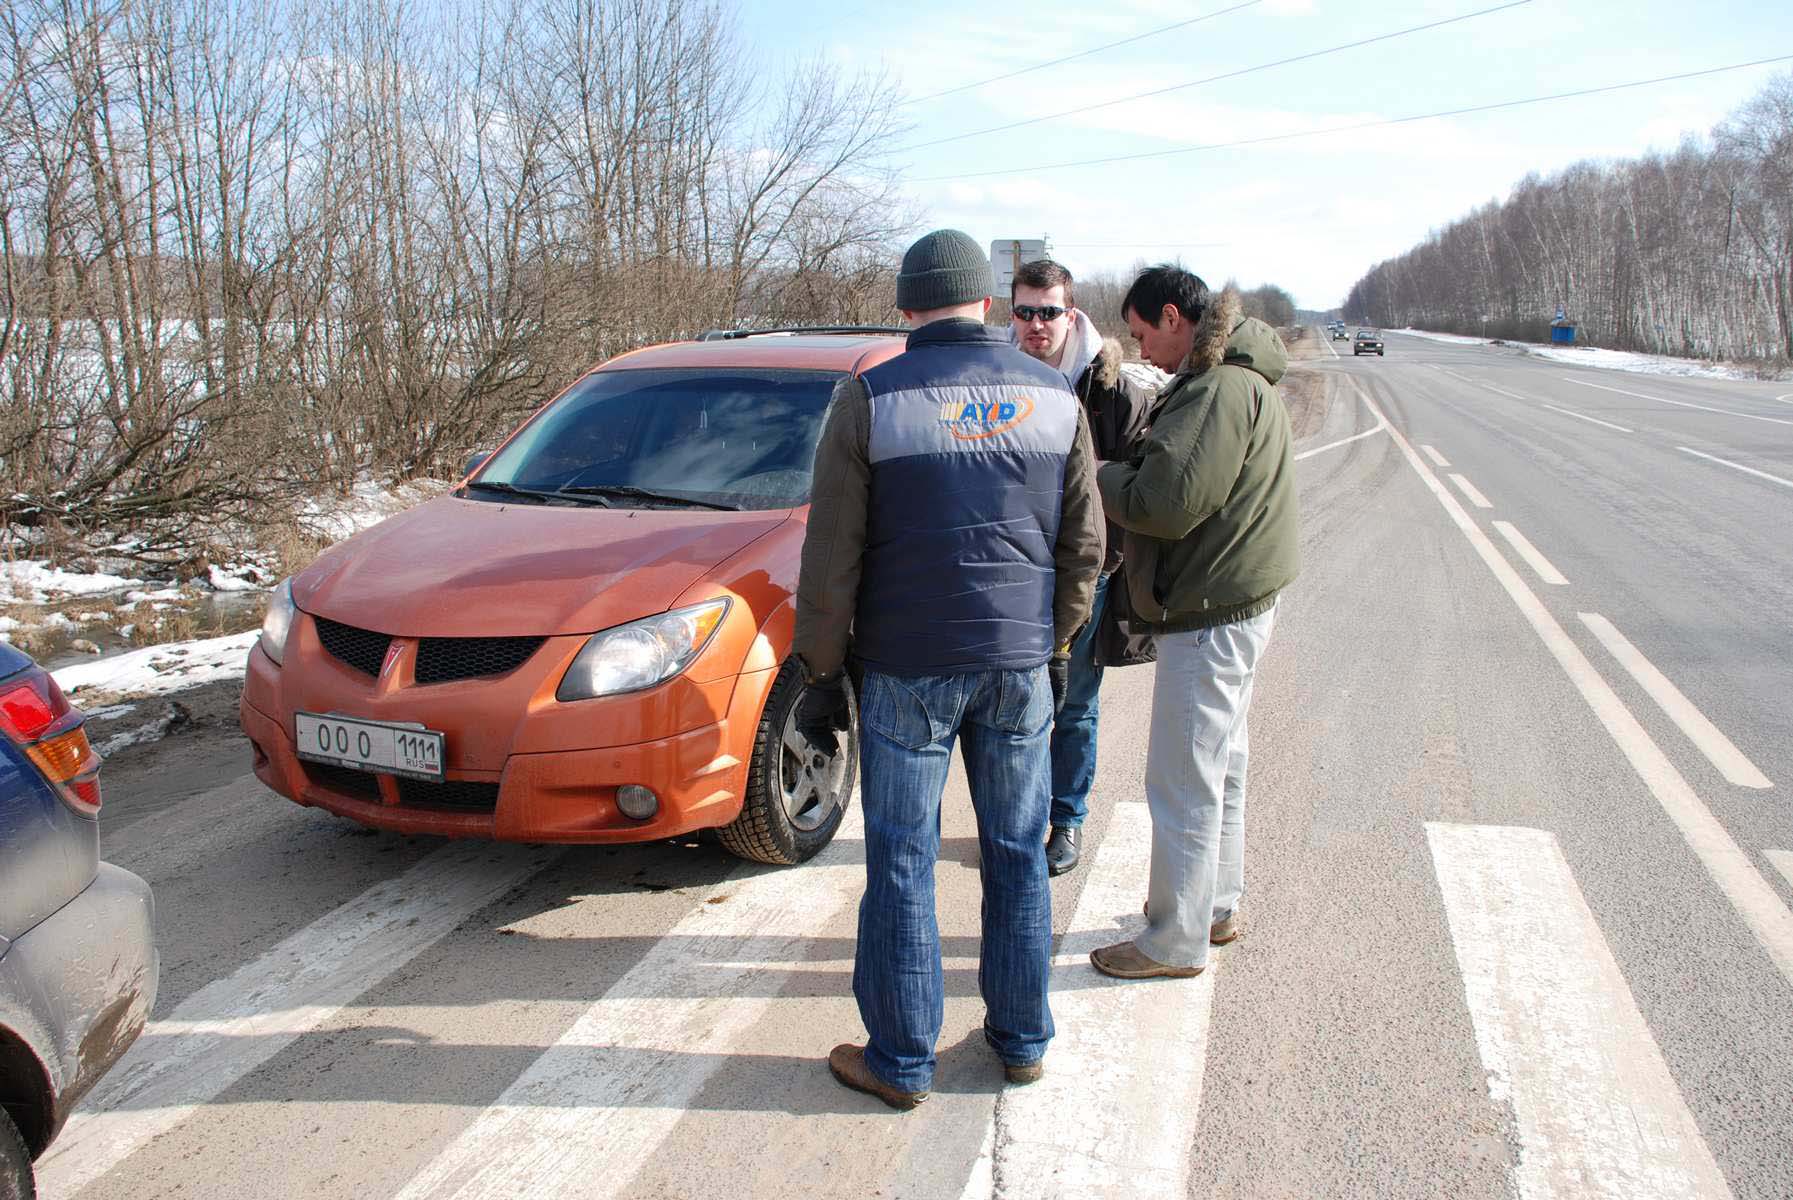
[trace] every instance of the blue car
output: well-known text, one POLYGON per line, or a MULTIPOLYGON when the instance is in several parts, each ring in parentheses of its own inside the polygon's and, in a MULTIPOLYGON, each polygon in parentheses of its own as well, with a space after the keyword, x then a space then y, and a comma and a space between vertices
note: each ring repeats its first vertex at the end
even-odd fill
POLYGON ((153 903, 148 884, 133 874, 98 860, 99 756, 88 743, 82 714, 69 703, 50 675, 19 650, 0 641, 0 1200, 29 1200, 35 1192, 31 1162, 47 1148, 77 1103, 126 1051, 144 1027, 155 996, 159 962, 152 935, 153 903))

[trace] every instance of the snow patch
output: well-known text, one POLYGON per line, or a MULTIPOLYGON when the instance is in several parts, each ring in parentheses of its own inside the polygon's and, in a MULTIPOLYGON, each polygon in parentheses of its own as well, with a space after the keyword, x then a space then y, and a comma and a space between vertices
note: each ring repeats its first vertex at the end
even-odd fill
MULTIPOLYGON (((1518 349, 1525 353, 1555 361, 1581 366, 1654 375, 1749 381, 1753 376, 1739 368, 1697 360, 1581 346, 1562 346, 1504 340, 1501 344, 1518 349)), ((1466 345, 1493 345, 1492 339, 1447 334, 1404 328, 1392 332, 1444 343, 1466 345)))
POLYGON ((51 566, 45 560, 22 559, 0 563, 0 601, 18 603, 41 604, 56 596, 84 596, 118 591, 140 584, 142 580, 100 572, 88 573, 74 572, 51 566))
POLYGON ((243 566, 232 572, 213 564, 208 567, 208 581, 211 588, 218 592, 238 592, 262 590, 261 585, 246 577, 251 574, 259 574, 260 570, 252 565, 243 566))
POLYGON ((82 691, 141 696, 164 695, 215 681, 241 678, 246 670, 246 655, 259 637, 259 629, 228 636, 161 645, 57 669, 52 673, 60 686, 72 696, 82 691))

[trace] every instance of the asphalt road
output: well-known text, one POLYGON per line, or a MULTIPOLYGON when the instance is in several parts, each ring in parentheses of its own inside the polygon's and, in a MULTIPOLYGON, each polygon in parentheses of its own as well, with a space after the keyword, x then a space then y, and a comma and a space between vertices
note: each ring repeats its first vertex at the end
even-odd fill
POLYGON ((745 867, 706 847, 543 850, 388 837, 292 805, 258 787, 230 735, 200 728, 108 766, 105 854, 155 884, 165 972, 153 1027, 40 1167, 46 1197, 350 1197, 1725 1196, 1793 1196, 1793 717, 1793 623, 1788 620, 1793 494, 1793 409, 1784 386, 1701 382, 1565 367, 1503 351, 1391 335, 1386 358, 1319 360, 1328 398, 1298 445, 1305 571, 1282 601, 1253 709, 1245 935, 1198 980, 1116 984, 1091 972, 1086 951, 1137 928, 1150 835, 1140 790, 1151 668, 1109 674, 1085 866, 1055 883, 1057 1038, 1040 1085, 1007 1089, 977 1030, 975 841, 961 779, 949 788, 938 886, 949 995, 935 1096, 902 1116, 832 1083, 821 1060, 833 1043, 863 1036, 849 990, 861 848, 855 819, 817 862, 789 872, 745 867))

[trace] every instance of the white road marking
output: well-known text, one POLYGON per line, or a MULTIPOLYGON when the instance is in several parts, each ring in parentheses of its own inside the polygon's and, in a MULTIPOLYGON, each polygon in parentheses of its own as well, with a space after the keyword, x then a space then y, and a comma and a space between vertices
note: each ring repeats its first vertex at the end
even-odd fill
POLYGON ((1524 402, 1538 402, 1535 398, 1517 393, 1484 381, 1477 381, 1479 386, 1509 398, 1524 402))
POLYGON ((1686 408, 1711 412, 1734 417, 1782 425, 1793 425, 1793 419, 1776 418, 1744 413, 1732 410, 1670 399, 1658 396, 1640 393, 1571 377, 1563 376, 1565 381, 1592 388, 1686 408))
POLYGON ((1386 426, 1381 423, 1369 430, 1302 452, 1293 456, 1293 461, 1300 461, 1319 454, 1375 435, 1384 431, 1386 426))
POLYGON ((1793 852, 1776 849, 1769 849, 1764 851, 1770 861, 1788 882, 1789 886, 1793 886, 1793 852))
POLYGON ((1630 428, 1584 414, 1546 403, 1540 402, 1542 407, 1566 415, 1620 432, 1629 434, 1635 431, 1630 428))
POLYGON ((1491 1099, 1511 1105, 1519 1141, 1514 1188, 1523 1200, 1566 1197, 1720 1198, 1730 1191, 1554 838, 1544 830, 1427 823, 1426 830, 1491 1099))
POLYGON ((1676 447, 1682 452, 1716 463, 1720 464, 1762 479, 1788 487, 1793 489, 1793 481, 1751 467, 1686 447, 1676 447))
MULTIPOLYGON (((1435 476, 1399 429, 1390 424, 1389 435, 1526 619, 1722 891, 1748 925, 1785 978, 1793 984, 1793 914, 1741 848, 1559 624, 1439 479, 1435 476)), ((1367 396, 1363 402, 1382 415, 1367 396)))
POLYGON ((1335 348, 1331 344, 1330 335, 1323 337, 1322 342, 1331 353, 1334 358, 1338 359, 1340 356, 1335 348))
POLYGON ((1491 509, 1494 505, 1462 475, 1453 473, 1449 477, 1470 501, 1475 506, 1482 509, 1491 509))
POLYGON ((961 1200, 990 1200, 996 1179, 1005 1198, 1108 1197, 1181 1199, 1187 1194, 1190 1147, 1199 1115, 1215 970, 1225 951, 1216 949, 1204 974, 1190 980, 1124 981, 1101 977, 1087 961, 1090 949, 1126 938, 1143 928, 1143 917, 1132 916, 1115 925, 1115 914, 1138 914, 1150 863, 1152 829, 1148 808, 1141 802, 1118 803, 1083 890, 1052 972, 1051 994, 1057 1032, 1040 1082, 1003 1091, 993 1113, 988 1155, 975 1165, 961 1200))
POLYGON ((1544 583, 1553 586, 1566 586, 1568 581, 1532 544, 1515 526, 1505 521, 1496 520, 1491 523, 1527 563, 1544 583))
POLYGON ((804 959, 804 950, 858 894, 863 873, 858 805, 852 806, 833 843, 803 867, 727 879, 716 886, 488 1107, 398 1193, 398 1200, 546 1197, 587 1200, 626 1195, 635 1176, 685 1116, 690 1105, 745 1032, 759 1021, 780 992, 773 982, 804 959), (753 963, 726 970, 747 936, 766 949, 753 963))
POLYGON ((1793 404, 1793 393, 1773 397, 1778 402, 1793 404))
POLYGON ((1435 369, 1458 381, 1473 385, 1478 381, 1453 371, 1441 366, 1436 366, 1435 369))
POLYGON ((1442 468, 1449 468, 1451 464, 1447 459, 1432 446, 1423 444, 1420 448, 1431 458, 1434 464, 1442 468))
POLYGON ((137 1043, 84 1102, 38 1166, 38 1183, 46 1196, 70 1196, 100 1178, 140 1146, 191 1117, 195 1111, 463 923, 559 856, 558 849, 463 842, 436 851, 396 878, 383 881, 304 928, 227 977, 207 985, 176 1006, 165 1022, 153 1020, 137 1043))
POLYGON ((1737 786, 1756 789, 1772 788, 1772 782, 1658 669, 1604 617, 1595 613, 1582 612, 1577 615, 1602 644, 1728 781, 1737 786))

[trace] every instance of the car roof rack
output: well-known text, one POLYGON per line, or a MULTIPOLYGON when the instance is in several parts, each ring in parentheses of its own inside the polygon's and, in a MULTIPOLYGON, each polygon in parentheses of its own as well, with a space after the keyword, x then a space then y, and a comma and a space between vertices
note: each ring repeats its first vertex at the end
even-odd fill
POLYGON ((811 333, 846 334, 907 335, 911 330, 905 327, 858 325, 830 325, 826 326, 798 326, 752 329, 712 329, 699 334, 697 341, 737 340, 754 336, 777 334, 806 334, 811 333))

